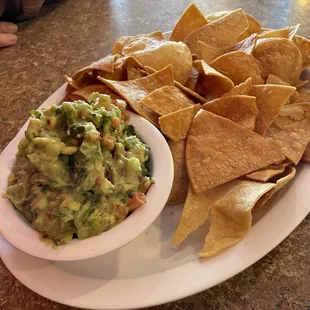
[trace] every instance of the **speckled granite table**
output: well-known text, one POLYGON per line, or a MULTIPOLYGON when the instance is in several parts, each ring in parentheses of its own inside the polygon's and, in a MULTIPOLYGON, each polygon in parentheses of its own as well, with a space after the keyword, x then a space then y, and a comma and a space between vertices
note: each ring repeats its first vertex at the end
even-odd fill
MULTIPOLYGON (((36 108, 63 83, 63 74, 69 74, 108 53, 115 38, 123 34, 145 33, 155 30, 167 31, 172 28, 174 23, 190 1, 172 0, 68 0, 55 4, 46 6, 37 19, 19 24, 18 45, 0 51, 0 150, 2 150, 15 135, 28 116, 28 110, 36 108)), ((242 273, 214 288, 181 301, 152 308, 154 310, 182 309, 186 310, 215 309, 310 309, 310 215, 302 223, 292 234, 267 256, 242 273)), ((310 0, 304 0, 228 0, 206 1, 195 1, 204 13, 241 7, 259 19, 265 27, 281 27, 291 24, 302 23, 300 34, 310 38, 310 0)), ((39 310, 44 309, 65 310, 74 309, 50 301, 32 292, 17 281, 0 262, 0 310, 39 310)))

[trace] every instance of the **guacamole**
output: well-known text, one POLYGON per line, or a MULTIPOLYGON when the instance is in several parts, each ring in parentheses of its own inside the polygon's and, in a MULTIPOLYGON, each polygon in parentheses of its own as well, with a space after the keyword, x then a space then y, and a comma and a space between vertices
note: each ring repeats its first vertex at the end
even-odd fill
POLYGON ((31 111, 32 115, 25 136, 19 143, 15 166, 8 180, 8 185, 5 195, 31 224, 33 228, 41 232, 44 237, 51 238, 57 244, 64 244, 76 237, 82 239, 100 234, 121 222, 132 212, 146 202, 145 194, 153 182, 148 167, 150 156, 150 149, 137 135, 133 126, 128 124, 124 112, 126 104, 123 100, 112 100, 109 96, 97 93, 92 93, 89 98, 90 104, 82 100, 54 105, 41 111, 31 111))

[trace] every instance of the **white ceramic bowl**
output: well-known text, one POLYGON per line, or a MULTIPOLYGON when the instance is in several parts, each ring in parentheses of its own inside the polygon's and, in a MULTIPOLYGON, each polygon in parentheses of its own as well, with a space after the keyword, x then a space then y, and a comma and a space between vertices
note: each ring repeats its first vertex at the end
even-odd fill
MULTIPOLYGON (((82 240, 74 239, 70 243, 53 248, 40 240, 40 234, 32 228, 19 212, 15 210, 10 202, 2 197, 7 185, 7 178, 14 164, 18 143, 23 136, 28 122, 24 126, 17 135, 0 155, 0 190, 1 194, 0 203, 0 232, 3 237, 14 246, 20 250, 26 253, 39 258, 55 261, 76 261, 98 256, 110 252, 123 246, 133 240, 152 224, 161 212, 165 205, 171 189, 173 180, 173 161, 171 153, 166 141, 158 129, 145 119, 135 114, 130 113, 130 123, 135 127, 137 132, 143 141, 149 145, 151 150, 152 170, 152 175, 155 179, 155 184, 153 184, 147 194, 147 203, 138 209, 120 224, 98 236, 82 240)), ((41 107, 45 107, 61 101, 65 96, 65 86, 60 87, 41 107)))

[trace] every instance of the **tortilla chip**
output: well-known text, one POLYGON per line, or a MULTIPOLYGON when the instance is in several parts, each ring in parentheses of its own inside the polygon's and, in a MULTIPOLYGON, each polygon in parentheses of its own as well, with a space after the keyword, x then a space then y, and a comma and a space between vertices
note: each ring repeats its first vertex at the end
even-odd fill
POLYGON ((295 35, 292 41, 297 47, 300 51, 302 56, 302 70, 303 70, 310 66, 310 41, 307 39, 301 36, 295 35))
POLYGON ((131 65, 128 65, 127 70, 126 68, 127 72, 127 80, 132 80, 144 77, 148 74, 145 74, 140 70, 131 65))
POLYGON ((220 97, 234 87, 233 82, 227 77, 219 72, 215 70, 207 64, 202 60, 194 61, 194 65, 199 72, 199 78, 196 87, 195 91, 201 95, 206 96, 210 99, 218 98, 220 97))
MULTIPOLYGON (((193 98, 193 100, 195 99, 202 103, 206 102, 206 99, 194 91, 190 89, 185 86, 174 80, 174 85, 184 92, 187 96, 188 95, 193 98)), ((148 66, 145 66, 145 70, 146 70, 148 74, 153 74, 151 73, 158 72, 156 70, 148 66)))
POLYGON ((172 154, 174 165, 174 178, 172 188, 168 200, 167 204, 179 204, 185 201, 189 185, 189 181, 186 166, 185 156, 186 140, 180 140, 176 142, 169 139, 168 144, 172 154))
POLYGON ((197 195, 189 185, 187 196, 183 209, 180 221, 176 230, 174 238, 174 243, 179 244, 185 240, 185 239, 208 219, 210 211, 213 196, 208 192, 197 195))
POLYGON ((291 163, 288 161, 284 161, 284 162, 278 165, 272 165, 262 169, 258 170, 246 175, 245 177, 248 179, 256 181, 265 182, 266 182, 272 178, 273 177, 283 173, 285 170, 286 166, 287 166, 291 163))
POLYGON ((199 71, 193 66, 191 70, 190 76, 189 77, 185 85, 183 85, 193 91, 195 90, 198 80, 199 76, 199 71))
MULTIPOLYGON (((266 79, 266 84, 286 85, 289 86, 290 86, 289 83, 288 83, 284 81, 278 77, 274 75, 270 74, 269 73, 267 80, 266 79)), ((303 101, 302 98, 299 93, 295 90, 289 99, 287 103, 290 104, 295 102, 299 102, 303 101)))
POLYGON ((96 70, 96 71, 113 73, 114 71, 114 63, 119 56, 120 55, 109 55, 95 62, 90 65, 83 68, 74 73, 72 77, 72 80, 76 81, 76 83, 80 84, 80 81, 85 74, 93 71, 96 70))
POLYGON ((305 150, 301 160, 304 162, 310 163, 310 145, 309 142, 305 150))
POLYGON ((268 75, 272 74, 277 76, 291 85, 298 83, 300 75, 302 71, 302 57, 300 52, 298 48, 290 40, 283 38, 268 38, 266 39, 261 39, 257 40, 256 46, 253 52, 253 55, 257 62, 261 71, 261 75, 263 79, 267 79, 268 75))
POLYGON ((261 29, 261 24, 251 15, 247 13, 246 14, 247 19, 249 26, 247 30, 246 30, 239 36, 238 41, 241 41, 255 33, 259 33, 260 32, 262 28, 261 29))
POLYGON ((250 130, 254 130, 255 126, 255 122, 258 111, 255 103, 256 99, 255 97, 239 95, 235 96, 229 96, 220 98, 204 104, 202 108, 208 111, 223 117, 227 118, 240 125, 250 130))
POLYGON ((133 39, 136 39, 140 37, 150 37, 159 40, 163 40, 164 38, 164 37, 161 31, 157 31, 147 34, 143 34, 136 36, 122 36, 116 40, 113 46, 112 50, 112 54, 121 54, 122 56, 122 50, 125 45, 133 39))
POLYGON ((272 190, 275 185, 271 183, 265 183, 243 180, 234 180, 205 193, 207 205, 211 210, 212 221, 209 231, 205 238, 204 246, 199 255, 201 257, 209 257, 217 254, 226 248, 235 244, 243 239, 247 235, 250 230, 252 221, 252 209, 260 198, 269 191, 272 190))
POLYGON ((304 102, 309 101, 310 99, 310 90, 306 88, 300 88, 302 89, 298 89, 298 92, 299 94, 302 98, 304 102))
POLYGON ((284 176, 280 178, 276 181, 275 187, 274 187, 259 199, 256 204, 252 211, 255 212, 256 212, 261 209, 264 204, 278 191, 282 188, 290 181, 294 178, 296 173, 296 169, 294 167, 290 166, 288 166, 285 171, 284 176))
POLYGON ((188 135, 186 150, 186 164, 192 187, 196 195, 241 176, 267 166, 285 160, 280 147, 272 141, 265 138, 227 119, 208 112, 204 110, 200 110, 194 119, 188 135))
POLYGON ((307 103, 296 103, 298 104, 288 105, 283 108, 279 117, 275 119, 274 123, 271 125, 267 133, 267 137, 272 138, 281 148, 284 155, 296 165, 298 164, 307 146, 310 141, 310 105, 307 103))
POLYGON ((232 11, 227 10, 225 11, 221 11, 215 12, 210 14, 205 17, 208 23, 210 23, 215 21, 231 13, 232 11))
POLYGON ((295 90, 295 88, 290 86, 279 85, 269 84, 263 85, 253 85, 251 89, 251 95, 256 97, 256 103, 258 112, 256 120, 255 131, 256 132, 264 136, 272 122, 278 115, 283 107, 295 90))
POLYGON ((207 24, 207 22, 205 18, 196 5, 192 3, 187 8, 183 13, 178 21, 174 27, 172 32, 170 36, 170 40, 173 41, 184 41, 185 38, 192 32, 207 24))
POLYGON ((211 62, 210 66, 226 75, 233 81, 235 85, 239 84, 245 81, 251 76, 253 84, 262 84, 263 81, 260 75, 260 70, 258 66, 255 61, 254 57, 242 51, 234 51, 236 52, 231 52, 223 55, 217 58, 211 62))
POLYGON ((141 38, 136 41, 131 41, 124 46, 122 51, 124 55, 132 56, 140 63, 144 66, 148 66, 154 68, 155 70, 159 70, 171 64, 173 68, 175 80, 184 85, 189 78, 192 66, 192 57, 189 48, 182 42, 178 42, 162 40, 157 40, 149 37, 141 38), (142 38, 146 40, 141 43, 142 38))
POLYGON ((308 84, 309 84, 309 80, 299 80, 299 82, 298 83, 293 85, 294 86, 297 88, 300 88, 308 84))
POLYGON ((83 88, 87 86, 97 84, 98 82, 96 78, 89 74, 85 74, 78 82, 69 77, 65 75, 65 78, 68 84, 67 85, 66 91, 70 93, 81 88, 83 88))
POLYGON ((196 114, 202 105, 198 104, 196 105, 192 105, 169 114, 159 117, 159 122, 162 133, 174 141, 178 141, 186 138, 193 119, 196 114))
POLYGON ((120 95, 123 99, 127 101, 133 110, 140 115, 151 121, 154 125, 159 126, 158 121, 158 115, 141 104, 140 101, 142 99, 148 94, 157 89, 163 86, 173 85, 173 73, 172 66, 170 65, 165 68, 150 75, 142 78, 128 81, 116 81, 104 79, 100 77, 97 78, 111 89, 120 95))
POLYGON ((251 90, 252 84, 252 79, 250 76, 245 82, 241 83, 233 88, 227 93, 222 96, 224 97, 236 95, 249 95, 251 90))
POLYGON ((69 95, 71 100, 77 100, 82 99, 88 102, 88 99, 91 93, 92 94, 94 92, 98 92, 102 94, 106 94, 110 96, 113 99, 119 99, 121 98, 118 94, 113 91, 112 91, 105 85, 100 84, 98 85, 90 85, 83 88, 81 88, 73 92, 69 95))
POLYGON ((145 106, 151 110, 159 115, 165 115, 181 109, 195 104, 178 88, 174 86, 164 86, 157 89, 147 95, 139 101, 145 106))
POLYGON ((225 16, 198 29, 192 32, 186 37, 184 41, 188 46, 193 54, 201 55, 200 51, 200 47, 198 41, 201 41, 213 47, 220 48, 225 48, 230 47, 237 43, 238 38, 248 27, 248 22, 246 17, 244 13, 241 9, 239 9, 229 13, 225 16))
POLYGON ((209 45, 200 41, 199 42, 202 58, 207 64, 209 64, 214 60, 223 54, 235 51, 243 51, 248 54, 251 54, 254 49, 256 41, 257 34, 254 34, 246 38, 233 46, 229 48, 216 48, 209 45))
POLYGON ((295 35, 297 32, 300 26, 300 24, 297 24, 297 25, 289 27, 285 27, 285 28, 266 31, 258 35, 259 40, 260 39, 265 38, 273 38, 278 37, 285 38, 291 40, 292 40, 295 35))

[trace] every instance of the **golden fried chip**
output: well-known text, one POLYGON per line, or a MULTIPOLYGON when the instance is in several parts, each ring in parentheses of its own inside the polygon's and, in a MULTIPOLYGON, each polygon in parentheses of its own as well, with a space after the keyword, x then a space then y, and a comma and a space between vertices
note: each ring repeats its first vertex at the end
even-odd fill
POLYGON ((201 107, 200 103, 179 110, 163 116, 159 117, 159 122, 162 133, 171 139, 175 141, 181 140, 186 138, 191 124, 194 117, 198 111, 201 107))
POLYGON ((77 100, 82 99, 86 101, 88 101, 89 96, 94 92, 98 92, 102 94, 106 94, 110 96, 113 99, 120 99, 121 97, 116 93, 106 86, 106 85, 99 84, 97 85, 90 85, 83 88, 81 88, 71 93, 69 96, 71 100, 77 100))
POLYGON ((193 120, 188 136, 186 150, 186 164, 192 187, 196 194, 199 194, 210 189, 236 178, 285 159, 280 147, 271 140, 266 139, 259 135, 227 119, 201 109, 193 120))
POLYGON ((195 104, 178 88, 174 86, 164 86, 159 88, 148 94, 143 98, 139 101, 145 106, 151 110, 159 115, 165 115, 181 109, 195 104))
POLYGON ((251 54, 255 46, 257 34, 252 34, 252 35, 239 42, 233 46, 228 48, 216 48, 209 45, 200 41, 199 42, 202 58, 207 64, 209 64, 214 60, 220 56, 227 53, 235 51, 243 51, 248 54, 251 54))
POLYGON ((207 205, 211 210, 212 221, 209 231, 205 238, 205 242, 203 248, 199 254, 200 257, 207 257, 214 256, 226 248, 235 244, 243 239, 247 235, 250 230, 252 221, 252 214, 251 212, 257 201, 265 194, 273 189, 275 185, 271 183, 265 183, 243 180, 234 180, 205 193, 207 205))
POLYGON ((144 77, 148 74, 144 74, 141 70, 138 69, 140 68, 135 68, 134 66, 130 65, 128 65, 126 71, 127 69, 127 80, 132 80, 144 77))
POLYGON ((185 156, 186 140, 180 140, 176 142, 169 139, 168 144, 172 154, 174 165, 174 178, 172 188, 168 200, 167 204, 179 204, 185 201, 189 185, 189 181, 186 166, 185 156))
MULTIPOLYGON (((278 77, 274 75, 270 74, 269 73, 267 80, 266 79, 266 84, 286 85, 289 86, 290 86, 289 83, 288 83, 284 81, 278 77)), ((302 98, 299 93, 295 90, 289 99, 287 103, 290 104, 295 102, 299 102, 303 101, 302 98)))
POLYGON ((231 52, 223 55, 217 58, 209 64, 210 66, 226 75, 233 81, 235 85, 239 84, 245 81, 251 76, 253 84, 262 84, 263 81, 260 75, 260 70, 258 66, 255 61, 254 57, 242 51, 234 51, 236 52, 231 52))
POLYGON ((238 41, 241 41, 250 36, 253 34, 258 33, 262 30, 261 25, 253 16, 247 13, 244 15, 246 15, 249 26, 247 30, 246 30, 239 36, 238 41))
POLYGON ((227 93, 222 96, 225 97, 235 95, 249 95, 251 90, 252 84, 252 79, 250 76, 245 82, 241 83, 240 84, 235 86, 227 93))
POLYGON ((188 47, 182 42, 178 42, 162 40, 158 40, 148 37, 146 37, 147 40, 141 43, 142 38, 138 39, 141 41, 131 41, 124 46, 122 51, 124 55, 133 56, 140 63, 144 66, 148 66, 154 68, 155 70, 159 70, 171 64, 173 68, 175 80, 184 85, 189 78, 192 66, 192 58, 191 53, 188 47))
POLYGON ((210 99, 218 98, 220 97, 234 87, 233 82, 229 78, 217 71, 207 64, 202 60, 198 60, 193 63, 199 72, 199 78, 196 87, 195 91, 201 95, 206 96, 210 99))
POLYGON ((159 40, 163 40, 164 38, 164 37, 161 31, 157 31, 147 34, 143 34, 135 36, 122 36, 116 40, 113 46, 112 50, 112 54, 122 54, 122 50, 125 45, 132 40, 136 40, 140 37, 150 37, 159 40))
POLYGON ((183 13, 178 21, 174 27, 172 32, 170 36, 170 40, 173 41, 182 41, 192 32, 207 24, 207 22, 205 18, 196 5, 192 3, 187 8, 183 13))
POLYGON ((208 23, 210 23, 215 21, 231 13, 232 11, 227 10, 225 11, 221 11, 215 12, 210 14, 205 17, 208 23))
POLYGON ((282 188, 290 181, 293 179, 296 173, 296 169, 294 167, 288 166, 285 170, 284 175, 276 181, 275 187, 274 187, 260 198, 255 205, 254 209, 253 207, 253 212, 256 212, 261 209, 264 204, 278 191, 282 188))
POLYGON ((174 238, 174 243, 179 244, 185 240, 185 239, 208 219, 210 211, 212 204, 212 196, 208 192, 197 195, 189 185, 187 196, 183 209, 180 221, 176 230, 174 238))
POLYGON ((298 92, 299 94, 302 98, 304 102, 309 101, 310 99, 310 90, 306 88, 300 88, 302 89, 298 89, 298 92))
POLYGON ((184 41, 188 46, 193 54, 201 55, 200 51, 200 47, 198 41, 201 41, 207 44, 217 48, 225 48, 230 47, 237 43, 238 38, 248 27, 248 22, 246 17, 244 13, 241 9, 238 9, 217 20, 206 25, 192 32, 186 37, 184 41))
POLYGON ((289 105, 284 107, 279 115, 269 129, 266 136, 273 139, 281 148, 284 155, 296 165, 298 164, 310 140, 310 107, 309 103, 296 103, 298 104, 289 105))
MULTIPOLYGON (((206 99, 194 91, 185 86, 180 83, 176 81, 174 81, 174 85, 184 92, 185 94, 190 96, 191 98, 196 99, 196 101, 203 103, 206 102, 206 99)), ((153 74, 151 73, 158 72, 156 70, 148 66, 145 66, 145 70, 146 70, 148 74, 153 74)))
POLYGON ((300 26, 300 24, 297 24, 297 25, 289 27, 285 27, 285 28, 266 31, 258 35, 259 40, 260 39, 265 38, 271 38, 280 37, 292 40, 295 35, 297 32, 300 26))
POLYGON ((251 96, 238 95, 234 96, 230 96, 219 98, 204 104, 202 108, 208 111, 223 117, 227 118, 240 125, 250 130, 254 130, 255 126, 256 116, 258 112, 255 101, 256 101, 256 98, 251 96))
POLYGON ((284 162, 278 165, 272 165, 262 169, 258 170, 246 175, 245 177, 248 179, 256 181, 265 182, 266 182, 272 178, 273 177, 283 173, 285 170, 286 166, 287 166, 291 163, 288 161, 284 161, 284 162))
POLYGON ((141 104, 140 100, 153 91, 163 86, 173 86, 173 74, 172 65, 167 66, 167 67, 148 76, 138 79, 126 81, 117 81, 109 80, 98 77, 98 79, 108 86, 111 89, 117 93, 125 100, 126 100, 134 111, 147 119, 157 126, 159 126, 158 121, 158 115, 141 104))
POLYGON ((305 150, 301 160, 304 162, 310 163, 310 145, 309 142, 305 150))
POLYGON ((106 72, 113 73, 114 71, 114 63, 119 56, 120 55, 109 55, 95 62, 90 65, 83 68, 74 73, 72 77, 72 80, 79 84, 81 79, 82 79, 85 74, 94 71, 106 72))
POLYGON ((96 78, 89 74, 85 74, 78 82, 69 77, 65 75, 65 78, 68 84, 67 85, 66 91, 70 93, 75 90, 91 85, 97 84, 98 82, 96 78))
POLYGON ((302 71, 302 57, 300 52, 298 48, 290 40, 283 38, 268 38, 266 39, 261 39, 257 40, 256 46, 253 52, 253 55, 257 62, 261 71, 261 75, 263 79, 267 79, 268 75, 272 74, 277 76, 291 85, 298 83, 300 75, 302 71))
POLYGON ((258 111, 255 128, 255 132, 256 132, 262 135, 265 135, 269 127, 273 121, 278 115, 283 107, 295 90, 295 88, 290 86, 279 85, 269 84, 263 85, 253 85, 251 89, 251 95, 256 97, 256 103, 258 111))
POLYGON ((295 35, 292 41, 297 47, 300 51, 302 56, 302 70, 303 70, 310 66, 310 41, 307 39, 301 36, 295 35))
POLYGON ((190 76, 189 77, 185 85, 183 85, 193 91, 195 90, 198 80, 199 76, 199 71, 193 66, 191 70, 190 76))

